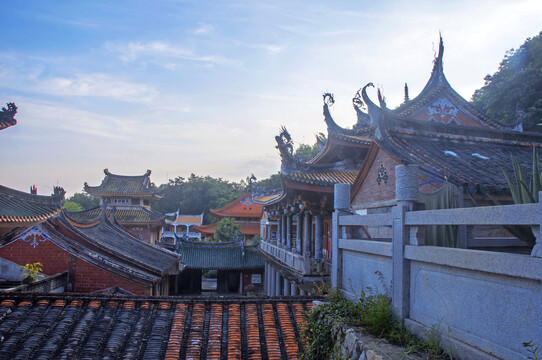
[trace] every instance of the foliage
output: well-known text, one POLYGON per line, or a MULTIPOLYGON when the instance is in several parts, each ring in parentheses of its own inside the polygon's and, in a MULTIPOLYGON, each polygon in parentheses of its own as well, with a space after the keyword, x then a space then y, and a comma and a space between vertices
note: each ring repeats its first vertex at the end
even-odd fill
POLYGON ((524 130, 535 131, 542 131, 542 127, 536 125, 542 122, 542 31, 536 36, 527 39, 519 49, 508 51, 500 64, 498 71, 493 75, 486 75, 485 80, 485 85, 474 93, 472 101, 474 105, 494 119, 507 123, 515 123, 519 118, 523 120, 524 130))
POLYGON ((218 223, 215 229, 214 235, 215 241, 231 241, 233 237, 240 236, 239 226, 235 223, 233 218, 222 218, 218 223))
POLYGON ((233 201, 244 192, 246 185, 243 180, 239 183, 231 182, 218 178, 218 179, 208 176, 198 176, 192 173, 189 178, 177 177, 173 180, 169 180, 168 184, 162 184, 156 190, 156 194, 164 196, 159 200, 154 202, 150 205, 153 209, 163 213, 174 212, 180 209, 183 214, 192 214, 194 215, 204 213, 204 225, 217 221, 210 216, 208 210, 219 208, 233 201))
POLYGON ((540 352, 539 347, 535 345, 532 341, 528 341, 530 342, 525 342, 523 343, 523 347, 527 349, 527 351, 533 356, 530 356, 526 359, 535 360, 539 360, 541 355, 540 352))
POLYGON ((325 144, 326 136, 322 133, 315 135, 316 139, 315 144, 311 145, 301 143, 295 151, 295 155, 303 159, 310 159, 317 155, 321 148, 325 144))
POLYGON ((23 274, 25 278, 30 280, 31 281, 35 281, 39 279, 40 277, 44 277, 45 276, 39 273, 42 272, 43 263, 38 262, 31 264, 27 264, 23 266, 20 266, 20 269, 23 270, 23 274))
MULTIPOLYGON (((66 203, 71 202, 79 204, 81 206, 81 210, 86 210, 94 208, 98 206, 99 204, 99 198, 89 194, 83 193, 74 193, 74 195, 68 199, 66 203)), ((70 211, 81 211, 79 210, 67 210, 70 211)))
POLYGON ((263 192, 275 190, 280 190, 282 185, 281 184, 280 172, 275 174, 272 174, 269 178, 258 181, 254 183, 253 188, 257 189, 258 192, 263 192))
POLYGON ((65 210, 71 212, 80 211, 84 210, 82 206, 78 203, 73 201, 66 201, 64 204, 64 206, 65 210))
MULTIPOLYGON (((532 170, 531 177, 528 182, 517 156, 512 155, 511 161, 513 165, 514 173, 513 178, 510 178, 506 172, 501 168, 508 185, 515 204, 521 204, 534 203, 539 201, 539 193, 542 189, 542 175, 540 172, 538 152, 533 146, 532 170)), ((506 226, 502 226, 515 236, 531 245, 535 244, 536 239, 530 227, 521 225, 513 226, 506 226)))
POLYGON ((362 292, 357 302, 347 299, 338 289, 329 289, 324 286, 319 289, 320 293, 326 293, 328 303, 315 308, 307 314, 307 322, 303 335, 308 342, 303 359, 327 359, 337 355, 337 351, 331 323, 337 321, 356 326, 360 326, 365 330, 375 335, 386 339, 392 343, 404 347, 406 353, 417 352, 424 352, 430 359, 443 359, 451 357, 442 350, 438 329, 434 327, 427 333, 426 340, 420 340, 397 322, 394 318, 392 309, 391 298, 385 294, 373 294, 362 292))

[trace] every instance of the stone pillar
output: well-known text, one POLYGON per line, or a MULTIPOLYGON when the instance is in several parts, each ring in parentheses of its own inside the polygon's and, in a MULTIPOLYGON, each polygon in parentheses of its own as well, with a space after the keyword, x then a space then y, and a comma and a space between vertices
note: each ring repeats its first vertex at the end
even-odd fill
POLYGON ((297 290, 297 288, 293 282, 291 283, 290 284, 290 295, 295 296, 297 296, 298 295, 297 290))
POLYGON ((286 215, 286 247, 287 249, 291 249, 292 247, 292 216, 293 215, 290 214, 286 215))
POLYGON ((269 283, 270 291, 270 296, 275 296, 276 291, 275 272, 274 268, 269 264, 270 276, 270 285, 269 283))
POLYGON ((281 241, 282 229, 282 216, 278 215, 280 216, 277 216, 277 229, 276 236, 277 240, 276 244, 279 246, 280 246, 282 239, 281 241))
POLYGON ((334 206, 335 210, 332 219, 332 270, 331 275, 332 287, 337 288, 342 288, 342 252, 338 246, 340 234, 338 222, 341 210, 349 209, 350 205, 350 184, 335 184, 334 189, 334 206))
POLYGON ((285 278, 284 277, 283 286, 283 290, 284 296, 289 296, 291 295, 290 290, 290 285, 289 281, 285 278))
POLYGON ((392 260, 393 264, 392 279, 392 303, 395 314, 401 322, 409 316, 410 306, 410 261, 404 258, 404 249, 409 240, 409 232, 405 224, 405 214, 412 209, 414 204, 418 199, 418 192, 419 178, 418 165, 399 165, 395 167, 396 185, 396 195, 397 205, 392 209, 393 227, 393 236, 392 243, 393 255, 392 260))
POLYGON ((311 244, 312 226, 312 222, 311 215, 309 212, 305 212, 304 217, 304 248, 303 253, 306 259, 311 257, 311 244))
POLYGON ((281 294, 281 277, 280 273, 276 270, 274 271, 275 275, 275 289, 274 296, 280 296, 281 294))
POLYGON ((282 232, 281 236, 282 240, 281 244, 283 248, 284 247, 286 246, 287 238, 287 217, 286 215, 282 215, 282 232))
POLYGON ((315 251, 314 258, 317 259, 322 259, 323 241, 323 217, 320 215, 315 215, 315 251))
POLYGON ((265 262, 265 274, 264 278, 265 284, 264 282, 265 294, 268 296, 270 296, 270 276, 269 263, 265 262))
POLYGON ((302 249, 302 244, 303 224, 303 215, 304 214, 300 213, 296 215, 296 252, 301 255, 302 249))

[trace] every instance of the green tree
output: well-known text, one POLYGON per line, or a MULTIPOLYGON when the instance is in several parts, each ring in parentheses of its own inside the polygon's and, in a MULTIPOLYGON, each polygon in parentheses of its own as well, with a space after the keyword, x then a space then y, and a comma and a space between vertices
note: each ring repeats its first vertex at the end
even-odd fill
MULTIPOLYGON (((67 202, 72 202, 80 205, 81 206, 81 210, 86 210, 94 208, 98 206, 99 204, 99 198, 89 194, 83 193, 74 193, 74 195, 68 199, 67 198, 67 202)), ((72 210, 67 210, 70 211, 72 210)))
POLYGON ((303 159, 310 159, 317 155, 321 148, 326 142, 326 137, 323 133, 319 133, 315 135, 316 140, 313 145, 303 144, 303 143, 299 145, 295 152, 295 155, 303 159))
POLYGON ((512 49, 507 52, 496 73, 485 77, 485 86, 475 91, 472 99, 474 106, 481 110, 494 119, 507 123, 514 123, 519 120, 523 121, 524 129, 531 131, 542 131, 542 126, 537 125, 542 123, 542 31, 536 36, 526 39, 525 43, 516 50, 512 49))
POLYGON ((187 214, 199 214, 204 213, 204 224, 214 223, 217 220, 209 215, 209 209, 217 209, 231 202, 241 195, 245 190, 245 185, 242 183, 229 182, 220 178, 217 179, 209 176, 198 176, 192 173, 188 180, 178 176, 175 180, 170 180, 168 184, 161 185, 157 188, 156 193, 163 196, 163 198, 150 204, 152 208, 163 213, 176 211, 180 208, 182 213, 187 214))
POLYGON ((71 212, 80 211, 84 210, 82 206, 80 204, 73 201, 67 201, 64 203, 64 207, 66 211, 71 212))
POLYGON ((272 174, 269 178, 258 181, 255 183, 255 187, 259 191, 261 191, 266 192, 264 191, 280 190, 281 188, 281 182, 280 173, 275 173, 277 174, 272 174))
POLYGON ((223 218, 217 223, 217 227, 215 228, 214 239, 217 241, 230 241, 236 236, 240 236, 239 226, 235 223, 233 218, 223 218))

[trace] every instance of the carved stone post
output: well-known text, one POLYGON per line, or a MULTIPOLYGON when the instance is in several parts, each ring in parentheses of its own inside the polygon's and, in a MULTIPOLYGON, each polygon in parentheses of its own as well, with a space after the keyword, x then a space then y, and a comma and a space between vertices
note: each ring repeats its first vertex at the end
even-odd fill
POLYGON ((302 249, 302 245, 303 223, 303 213, 299 213, 296 217, 296 253, 301 254, 302 249))
POLYGON ((277 246, 280 246, 281 242, 282 226, 282 218, 279 214, 277 217, 277 225, 276 238, 276 242, 277 246))
POLYGON ((304 248, 303 253, 305 258, 310 258, 311 256, 311 248, 312 226, 312 222, 311 215, 309 212, 305 212, 304 217, 304 248))
POLYGON ((323 219, 322 215, 315 215, 315 251, 314 258, 317 259, 322 259, 323 241, 323 219))
POLYGON ((292 216, 293 215, 289 214, 287 215, 286 216, 286 247, 289 251, 292 247, 292 216))
POLYGON ((409 232, 405 224, 405 214, 412 209, 414 203, 418 201, 419 170, 417 165, 399 165, 395 167, 396 185, 396 193, 397 205, 392 209, 393 225, 393 234, 392 247, 393 251, 392 292, 392 302, 394 309, 396 315, 401 322, 409 316, 410 306, 409 295, 410 297, 410 262, 404 258, 404 248, 409 242, 409 232))
POLYGON ((286 247, 287 235, 287 223, 286 216, 284 213, 282 216, 282 229, 281 240, 282 238, 281 245, 282 247, 286 247))
POLYGON ((537 225, 531 227, 531 228, 536 239, 536 242, 532 250, 531 255, 531 256, 538 257, 542 257, 542 236, 541 232, 542 226, 542 191, 540 192, 539 193, 539 201, 538 206, 539 210, 537 212, 539 215, 539 221, 537 225))
POLYGON ((350 184, 335 184, 334 189, 334 208, 335 210, 332 216, 332 270, 331 275, 332 287, 339 288, 342 286, 342 252, 339 248, 339 238, 341 233, 339 230, 339 218, 341 210, 349 209, 350 205, 350 184))
POLYGON ((274 270, 275 276, 275 290, 274 295, 276 296, 280 296, 281 294, 281 277, 280 273, 276 270, 274 270))

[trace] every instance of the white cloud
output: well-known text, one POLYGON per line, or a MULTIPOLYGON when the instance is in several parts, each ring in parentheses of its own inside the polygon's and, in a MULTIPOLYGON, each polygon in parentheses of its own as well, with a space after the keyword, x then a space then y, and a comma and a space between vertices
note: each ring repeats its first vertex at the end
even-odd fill
POLYGON ((121 60, 127 62, 139 60, 154 60, 155 63, 169 70, 174 70, 180 65, 174 61, 188 61, 202 63, 205 65, 218 65, 235 66, 242 63, 217 55, 199 55, 190 50, 183 47, 173 45, 167 42, 161 41, 141 42, 133 41, 124 44, 114 43, 107 43, 105 47, 111 51, 119 53, 121 60))
POLYGON ((136 83, 123 81, 106 74, 100 73, 92 74, 80 74, 70 78, 66 77, 59 77, 42 80, 37 80, 33 88, 41 93, 66 96, 82 96, 105 97, 132 103, 143 103, 148 104, 158 97, 158 91, 154 88, 145 84, 136 83))
POLYGON ((198 23, 199 27, 193 31, 194 34, 201 35, 208 34, 214 31, 214 26, 210 24, 202 23, 198 23))

